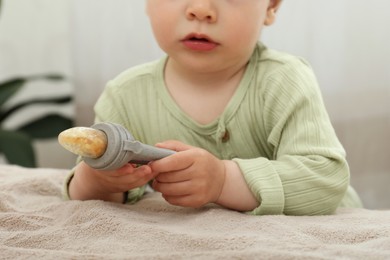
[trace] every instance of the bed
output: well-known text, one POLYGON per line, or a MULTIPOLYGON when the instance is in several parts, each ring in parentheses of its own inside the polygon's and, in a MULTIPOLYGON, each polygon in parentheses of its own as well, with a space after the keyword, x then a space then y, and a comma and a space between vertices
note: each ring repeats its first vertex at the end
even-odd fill
POLYGON ((64 177, 69 170, 61 169, 38 168, 33 169, 7 165, 0 165, 0 259, 7 259, 390 259, 390 210, 340 209, 333 215, 325 216, 252 216, 210 205, 200 209, 183 208, 170 205, 163 200, 159 193, 149 193, 139 203, 132 205, 124 205, 99 201, 63 201, 61 193, 64 177))

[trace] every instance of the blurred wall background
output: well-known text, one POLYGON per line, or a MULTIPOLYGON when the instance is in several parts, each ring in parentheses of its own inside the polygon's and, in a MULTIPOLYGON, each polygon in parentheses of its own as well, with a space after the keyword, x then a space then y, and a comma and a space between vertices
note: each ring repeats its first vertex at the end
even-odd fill
MULTIPOLYGON (((75 87, 71 77, 73 73, 70 38, 70 29, 69 25, 70 15, 69 3, 65 1, 49 1, 3 0, 0 12, 0 83, 15 77, 25 77, 55 73, 64 76, 67 80, 56 82, 39 80, 28 83, 14 96, 6 102, 5 106, 9 108, 17 104, 35 99, 49 99, 72 95, 75 87)), ((24 124, 42 116, 52 113, 60 114, 69 118, 74 118, 74 107, 71 103, 67 105, 41 104, 30 105, 20 109, 7 119, 2 126, 8 130, 12 130, 24 124)), ((34 142, 38 166, 65 168, 74 163, 75 158, 59 147, 56 139, 47 139, 34 142)), ((4 163, 4 159, 1 154, 0 161, 4 163)))
MULTIPOLYGON (((363 0, 296 0, 284 1, 275 25, 265 29, 262 39, 270 47, 304 57, 311 63, 317 75, 329 113, 339 137, 346 149, 351 169, 351 182, 361 195, 367 208, 390 208, 390 193, 387 187, 390 183, 390 68, 389 61, 390 55, 390 33, 389 35, 390 17, 387 13, 390 8, 390 1, 379 0, 368 3, 363 0)), ((13 75, 44 71, 49 69, 64 73, 73 79, 59 91, 73 91, 76 99, 74 110, 77 125, 89 126, 93 123, 93 105, 104 87, 107 81, 128 67, 159 58, 163 55, 154 41, 144 9, 144 0, 131 1, 125 0, 110 1, 76 0, 3 0, 4 4, 0 20, 0 80, 13 75)), ((55 141, 37 144, 40 167, 73 167, 74 157, 60 148, 55 141)), ((36 94, 34 90, 26 91, 19 98, 36 94)), ((8 124, 18 124, 16 118, 8 124)), ((45 90, 45 95, 51 91, 45 90)))

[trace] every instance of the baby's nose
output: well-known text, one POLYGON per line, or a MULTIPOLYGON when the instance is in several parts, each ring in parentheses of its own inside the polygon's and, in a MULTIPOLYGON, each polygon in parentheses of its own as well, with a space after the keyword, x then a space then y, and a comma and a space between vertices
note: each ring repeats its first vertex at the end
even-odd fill
POLYGON ((194 0, 196 1, 191 1, 186 11, 186 15, 189 20, 194 20, 196 19, 200 21, 206 21, 210 23, 212 23, 216 22, 217 18, 217 14, 215 9, 213 5, 210 0, 194 0))

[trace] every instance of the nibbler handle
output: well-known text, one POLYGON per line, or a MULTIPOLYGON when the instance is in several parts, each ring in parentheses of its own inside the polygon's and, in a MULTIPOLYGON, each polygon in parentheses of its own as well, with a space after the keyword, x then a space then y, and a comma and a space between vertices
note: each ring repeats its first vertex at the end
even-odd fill
POLYGON ((148 162, 164 158, 175 153, 174 151, 166 149, 160 148, 155 147, 150 145, 144 144, 138 141, 131 141, 127 140, 129 141, 124 141, 124 150, 131 154, 129 162, 137 164, 147 164, 148 162))

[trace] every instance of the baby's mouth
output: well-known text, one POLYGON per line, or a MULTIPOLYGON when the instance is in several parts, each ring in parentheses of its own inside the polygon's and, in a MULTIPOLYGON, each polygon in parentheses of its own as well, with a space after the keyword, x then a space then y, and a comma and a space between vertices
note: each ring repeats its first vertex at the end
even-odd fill
POLYGON ((187 40, 190 40, 188 41, 201 42, 206 42, 204 43, 210 42, 208 39, 204 38, 199 38, 193 37, 187 40))
POLYGON ((206 52, 211 51, 218 47, 218 44, 215 43, 207 40, 198 40, 200 39, 193 40, 189 39, 184 41, 183 42, 184 46, 189 49, 193 51, 200 52, 206 52))
POLYGON ((206 35, 197 33, 193 33, 188 35, 182 40, 184 46, 193 51, 200 52, 206 52, 211 51, 218 47, 219 43, 216 42, 206 35))
POLYGON ((192 33, 188 35, 183 39, 183 41, 187 41, 203 43, 209 43, 218 44, 208 36, 204 34, 194 33, 192 33))

